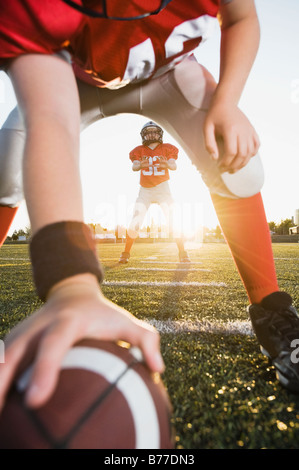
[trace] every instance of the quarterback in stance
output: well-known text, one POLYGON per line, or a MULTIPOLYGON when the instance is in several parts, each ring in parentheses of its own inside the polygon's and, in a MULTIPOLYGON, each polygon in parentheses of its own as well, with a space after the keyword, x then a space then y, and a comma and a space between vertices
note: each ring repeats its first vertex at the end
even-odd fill
MULTIPOLYGON (((142 145, 135 148, 130 152, 130 156, 133 171, 140 171, 140 187, 139 194, 134 207, 133 217, 128 230, 124 252, 121 255, 119 262, 123 264, 128 262, 132 246, 138 234, 147 211, 152 203, 158 203, 163 211, 170 230, 170 234, 174 234, 172 206, 173 201, 168 182, 169 178, 169 170, 177 170, 176 161, 178 157, 178 149, 173 145, 163 142, 163 129, 151 120, 143 126, 141 131, 142 145)), ((179 259, 181 263, 189 263, 190 261, 187 253, 184 248, 184 243, 182 238, 176 238, 179 254, 179 259)))
POLYGON ((104 297, 100 287, 103 275, 95 250, 95 242, 84 221, 79 162, 79 132, 97 120, 123 113, 136 113, 154 121, 172 136, 184 150, 201 174, 209 190, 223 232, 248 296, 250 317, 261 348, 271 359, 281 383, 289 389, 299 392, 299 364, 292 362, 292 339, 299 339, 299 318, 289 294, 279 291, 268 226, 261 195, 263 176, 257 133, 238 105, 257 52, 260 33, 254 0, 78 0, 13 0, 0 3, 0 65, 9 75, 16 93, 19 108, 12 111, 3 126, 0 138, 0 215, 2 240, 24 193, 33 233, 30 248, 34 280, 38 294, 44 302, 42 307, 12 330, 6 339, 6 364, 0 364, 0 407, 26 352, 30 349, 35 359, 26 398, 27 406, 37 407, 46 402, 55 387, 62 358, 71 345, 83 338, 98 338, 115 341, 122 340, 140 348, 149 369, 159 372, 165 370, 157 331, 104 297), (218 82, 195 58, 193 52, 207 38, 216 17, 221 21, 220 73, 218 82))

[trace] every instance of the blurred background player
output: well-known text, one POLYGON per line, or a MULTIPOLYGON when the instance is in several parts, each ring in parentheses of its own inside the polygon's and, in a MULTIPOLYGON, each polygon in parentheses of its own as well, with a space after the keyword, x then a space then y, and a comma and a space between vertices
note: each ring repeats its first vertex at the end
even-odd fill
MULTIPOLYGON (((130 153, 130 158, 133 163, 132 166, 133 171, 140 171, 140 187, 139 194, 134 207, 133 217, 127 232, 126 242, 124 252, 120 255, 119 263, 127 263, 130 257, 130 252, 133 244, 137 237, 146 214, 151 204, 155 203, 159 204, 164 213, 169 229, 169 234, 174 236, 173 219, 173 201, 168 182, 169 178, 169 170, 176 170, 177 166, 176 161, 178 157, 178 149, 173 145, 163 142, 163 129, 151 120, 143 126, 141 131, 142 145, 136 147, 130 153)), ((176 238, 180 262, 185 263, 190 262, 187 252, 185 251, 183 238, 176 238)))

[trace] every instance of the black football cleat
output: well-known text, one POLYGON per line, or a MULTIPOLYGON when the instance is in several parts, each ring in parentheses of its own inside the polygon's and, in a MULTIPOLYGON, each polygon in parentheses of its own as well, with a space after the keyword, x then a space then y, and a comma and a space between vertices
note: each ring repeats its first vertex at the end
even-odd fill
POLYGON ((122 252, 119 261, 120 264, 124 264, 128 263, 130 257, 130 253, 126 252, 122 252))
POLYGON ((250 316, 253 328, 259 342, 262 353, 268 357, 271 361, 276 370, 276 375, 278 380, 284 387, 293 392, 299 393, 299 357, 296 356, 296 348, 299 353, 299 315, 292 303, 292 298, 286 292, 276 292, 264 298, 260 304, 254 304, 248 307, 248 311, 250 316))

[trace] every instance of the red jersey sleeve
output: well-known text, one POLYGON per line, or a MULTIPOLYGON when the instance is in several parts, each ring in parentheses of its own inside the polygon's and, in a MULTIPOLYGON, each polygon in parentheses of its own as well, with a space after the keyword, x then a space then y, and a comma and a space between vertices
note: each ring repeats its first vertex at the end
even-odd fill
POLYGON ((132 162, 136 160, 141 160, 141 156, 142 154, 141 149, 144 147, 142 146, 137 146, 139 147, 135 147, 129 154, 129 157, 132 162))
POLYGON ((166 160, 173 159, 177 160, 179 151, 178 148, 171 144, 164 144, 163 147, 163 155, 168 159, 166 160))

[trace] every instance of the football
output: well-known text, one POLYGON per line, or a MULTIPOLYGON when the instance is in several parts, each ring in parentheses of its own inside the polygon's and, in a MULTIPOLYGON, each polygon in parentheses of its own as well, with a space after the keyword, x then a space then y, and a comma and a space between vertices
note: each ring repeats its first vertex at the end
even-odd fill
POLYGON ((169 449, 174 447, 173 434, 171 423, 171 404, 164 385, 159 375, 152 374, 144 364, 140 350, 111 342, 92 340, 84 340, 70 349, 63 360, 57 387, 48 402, 38 409, 30 409, 24 405, 24 392, 30 376, 30 368, 25 371, 10 391, 4 408, 0 416, 0 449, 169 449))

